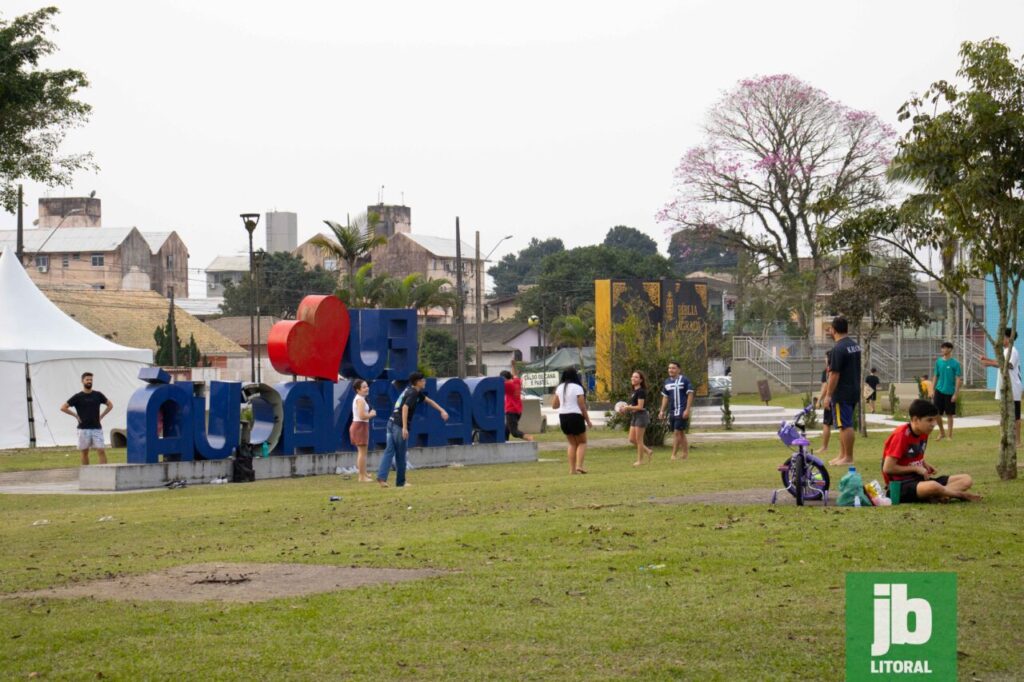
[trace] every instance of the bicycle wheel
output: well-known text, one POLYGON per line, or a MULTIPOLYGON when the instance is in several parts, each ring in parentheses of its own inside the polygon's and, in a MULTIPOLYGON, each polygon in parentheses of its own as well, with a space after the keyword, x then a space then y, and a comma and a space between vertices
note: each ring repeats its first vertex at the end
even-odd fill
POLYGON ((796 499, 796 504, 802 507, 804 502, 805 482, 805 459, 802 449, 793 456, 792 477, 793 493, 796 499))

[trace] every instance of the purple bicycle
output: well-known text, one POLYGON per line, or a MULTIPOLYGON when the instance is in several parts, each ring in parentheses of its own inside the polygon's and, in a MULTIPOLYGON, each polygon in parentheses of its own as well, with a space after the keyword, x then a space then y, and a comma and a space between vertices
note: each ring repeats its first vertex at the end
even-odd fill
POLYGON ((782 422, 778 431, 778 437, 786 446, 795 449, 792 455, 778 469, 781 475, 783 487, 773 492, 771 503, 775 504, 779 493, 784 491, 794 495, 797 505, 803 506, 805 500, 821 500, 827 507, 830 478, 824 462, 811 454, 809 442, 806 437, 806 419, 813 409, 813 406, 807 406, 791 421, 782 422))

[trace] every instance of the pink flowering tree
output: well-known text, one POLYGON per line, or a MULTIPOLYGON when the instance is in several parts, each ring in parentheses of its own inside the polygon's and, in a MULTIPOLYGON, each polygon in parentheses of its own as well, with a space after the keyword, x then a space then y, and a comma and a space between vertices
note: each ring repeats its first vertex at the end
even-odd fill
POLYGON ((814 296, 829 260, 820 236, 850 216, 889 198, 886 171, 894 153, 895 131, 873 114, 848 107, 792 75, 773 75, 741 81, 711 108, 706 118, 703 143, 687 151, 675 171, 675 197, 658 213, 658 219, 670 224, 670 230, 708 231, 711 226, 749 256, 780 275, 777 281, 802 288, 804 305, 796 308, 800 330, 807 334, 813 312, 814 296), (809 259, 810 268, 800 266, 803 258, 809 259))

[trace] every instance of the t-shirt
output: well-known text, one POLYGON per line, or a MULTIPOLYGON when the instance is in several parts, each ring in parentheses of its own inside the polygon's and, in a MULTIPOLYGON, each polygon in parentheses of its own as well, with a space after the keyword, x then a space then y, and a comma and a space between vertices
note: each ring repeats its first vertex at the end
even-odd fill
POLYGON ((856 404, 860 401, 861 373, 861 348, 854 340, 847 336, 836 342, 832 350, 831 371, 838 374, 839 378, 832 398, 834 403, 847 404, 856 404))
POLYGON ((583 387, 575 383, 564 383, 555 388, 555 393, 558 397, 560 402, 558 410, 558 414, 582 414, 581 410, 578 404, 577 396, 586 396, 583 387))
POLYGON ((69 406, 74 408, 80 420, 78 429, 101 429, 100 414, 100 407, 106 404, 108 400, 104 394, 96 390, 89 392, 80 392, 71 397, 67 402, 69 406))
MULTIPOLYGON (((1008 354, 1009 362, 1011 366, 1009 370, 1013 400, 1017 401, 1021 400, 1022 388, 1020 373, 1020 360, 1018 352, 1016 348, 1012 346, 1008 349, 1004 349, 1004 357, 1008 354)), ((1002 398, 1002 373, 997 366, 997 383, 995 396, 997 400, 1002 398)))
POLYGON ((520 377, 513 377, 512 379, 506 380, 504 384, 505 398, 505 412, 508 414, 522 414, 523 409, 521 397, 522 383, 520 377))
POLYGON ((865 383, 871 388, 873 392, 877 390, 878 385, 881 383, 880 378, 876 375, 870 375, 865 378, 865 383))
POLYGON ((822 370, 820 383, 825 384, 828 380, 828 370, 822 370))
POLYGON ((353 399, 352 408, 352 416, 353 422, 368 422, 370 419, 362 419, 358 416, 360 415, 359 404, 362 403, 367 414, 370 410, 366 400, 363 396, 358 395, 353 399))
POLYGON ((647 397, 647 393, 646 389, 641 387, 634 390, 629 400, 629 406, 635 406, 639 405, 640 400, 645 400, 645 407, 647 407, 646 402, 647 397))
POLYGON ((665 380, 661 391, 663 395, 668 397, 668 406, 670 411, 673 416, 681 416, 685 410, 688 400, 688 394, 694 393, 694 388, 687 377, 681 374, 674 379, 670 378, 665 380))
MULTIPOLYGON (((883 450, 883 466, 886 457, 896 458, 899 465, 906 466, 914 466, 924 459, 928 439, 927 435, 915 434, 909 424, 905 424, 896 428, 886 441, 883 450)), ((890 480, 922 480, 928 476, 922 465, 920 474, 898 474, 888 475, 883 472, 883 476, 887 487, 890 480)))
POLYGON ((962 376, 962 369, 959 361, 954 358, 947 360, 941 357, 937 359, 933 373, 937 378, 934 391, 948 395, 953 395, 956 391, 956 378, 962 376))
POLYGON ((411 424, 415 408, 426 399, 426 392, 419 390, 409 385, 395 402, 393 411, 392 418, 399 426, 403 426, 402 417, 402 407, 408 405, 408 423, 411 424))

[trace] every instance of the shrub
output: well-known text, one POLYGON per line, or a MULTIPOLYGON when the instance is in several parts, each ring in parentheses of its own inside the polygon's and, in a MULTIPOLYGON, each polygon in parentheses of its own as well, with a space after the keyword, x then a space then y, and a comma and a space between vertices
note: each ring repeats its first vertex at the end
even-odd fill
POLYGON ((721 411, 722 413, 721 422, 726 430, 732 430, 735 418, 731 410, 731 394, 729 390, 723 392, 721 411))

